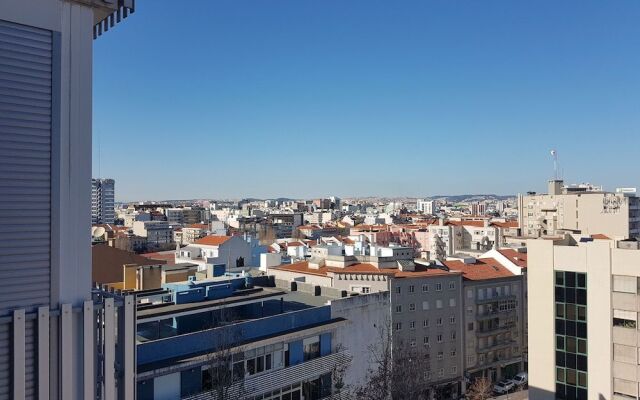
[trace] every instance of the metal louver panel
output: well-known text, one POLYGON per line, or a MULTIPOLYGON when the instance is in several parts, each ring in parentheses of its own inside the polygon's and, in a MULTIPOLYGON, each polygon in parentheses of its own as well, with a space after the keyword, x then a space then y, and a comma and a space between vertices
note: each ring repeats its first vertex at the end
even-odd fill
MULTIPOLYGON (((52 127, 51 119, 52 99, 52 32, 0 20, 0 316, 6 316, 15 308, 33 309, 37 305, 50 303, 50 271, 51 163, 52 127)), ((2 323, 0 327, 0 400, 12 398, 11 345, 11 325, 2 323)), ((36 398, 35 375, 37 368, 35 344, 36 336, 33 321, 28 321, 25 327, 25 394, 27 399, 36 398)))
POLYGON ((16 24, 0 20, 0 316, 17 307, 29 309, 36 305, 49 304, 50 292, 50 227, 51 205, 51 148, 52 134, 51 117, 52 95, 52 35, 50 31, 16 24))

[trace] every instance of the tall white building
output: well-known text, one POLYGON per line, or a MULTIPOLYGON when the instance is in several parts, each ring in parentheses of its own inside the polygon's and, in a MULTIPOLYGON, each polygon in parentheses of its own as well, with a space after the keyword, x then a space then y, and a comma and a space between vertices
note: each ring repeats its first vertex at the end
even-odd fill
POLYGON ((633 189, 620 189, 615 193, 603 191, 601 187, 593 186, 588 184, 576 185, 564 185, 563 180, 550 180, 548 194, 538 194, 532 193, 518 198, 519 223, 523 237, 537 237, 558 235, 565 231, 569 231, 586 235, 602 234, 611 238, 619 239, 640 237, 640 200, 633 189))
POLYGON ((92 98, 92 48, 94 38, 132 12, 133 2, 124 0, 1 0, 0 5, 0 103, 4 104, 0 116, 0 188, 0 310, 0 399, 69 399, 133 399, 135 395, 135 341, 134 300, 92 291, 90 229, 92 98))
POLYGON ((416 205, 416 209, 420 212, 433 215, 434 214, 438 211, 437 208, 435 201, 431 200, 418 199, 416 205))
POLYGON ((92 224, 113 224, 115 219, 115 212, 114 207, 115 181, 112 179, 94 179, 92 181, 92 203, 91 208, 92 224))
POLYGON ((617 241, 583 237, 563 244, 541 239, 528 241, 528 286, 531 300, 528 305, 529 349, 529 398, 543 400, 563 399, 569 400, 608 399, 614 400, 637 399, 640 394, 640 378, 638 316, 640 309, 640 248, 635 240, 617 241))

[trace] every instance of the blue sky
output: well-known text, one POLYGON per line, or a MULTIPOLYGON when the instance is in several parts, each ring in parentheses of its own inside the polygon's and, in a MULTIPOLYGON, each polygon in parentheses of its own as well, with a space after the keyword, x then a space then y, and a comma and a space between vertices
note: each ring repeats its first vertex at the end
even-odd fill
POLYGON ((355 196, 425 196, 439 194, 486 193, 508 194, 543 189, 553 170, 549 149, 557 148, 566 181, 590 181, 612 189, 618 186, 639 186, 640 110, 640 1, 487 1, 263 0, 190 1, 138 0, 136 13, 94 42, 94 175, 98 175, 98 150, 100 146, 100 176, 116 178, 117 200, 196 198, 355 196))

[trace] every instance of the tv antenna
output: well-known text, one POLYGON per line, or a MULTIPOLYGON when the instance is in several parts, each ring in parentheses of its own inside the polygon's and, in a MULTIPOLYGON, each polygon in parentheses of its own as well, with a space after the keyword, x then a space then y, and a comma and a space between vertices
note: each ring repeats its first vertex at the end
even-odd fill
POLYGON ((559 180, 560 179, 558 169, 558 154, 556 150, 554 149, 553 148, 550 152, 551 156, 553 157, 554 169, 554 178, 555 180, 559 180))

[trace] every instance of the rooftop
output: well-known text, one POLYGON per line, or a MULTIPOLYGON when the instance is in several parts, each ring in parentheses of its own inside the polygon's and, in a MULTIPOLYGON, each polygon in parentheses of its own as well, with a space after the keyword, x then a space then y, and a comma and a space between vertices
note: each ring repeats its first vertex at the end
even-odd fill
POLYGON ((193 244, 205 245, 212 246, 218 246, 224 243, 232 238, 232 236, 219 236, 211 235, 199 239, 193 242, 193 244))
POLYGON ((443 261, 443 264, 452 271, 458 271, 462 273, 464 279, 476 281, 511 277, 516 276, 499 262, 493 258, 480 258, 471 263, 466 263, 460 260, 451 260, 443 261))

